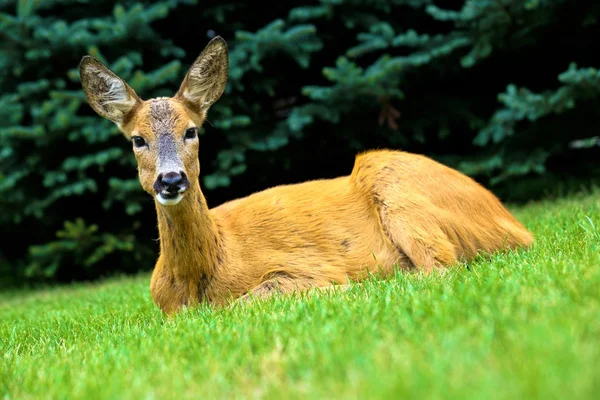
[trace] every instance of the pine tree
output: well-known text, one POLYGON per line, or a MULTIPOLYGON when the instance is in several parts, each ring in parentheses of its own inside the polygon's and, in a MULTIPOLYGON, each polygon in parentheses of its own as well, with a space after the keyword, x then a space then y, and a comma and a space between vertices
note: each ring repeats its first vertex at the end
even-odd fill
MULTIPOLYGON (((183 35, 195 41, 188 53, 163 34, 182 24, 182 14, 194 23, 189 9, 199 10, 197 1, 174 0, 157 2, 120 2, 116 5, 80 0, 44 1, 20 1, 17 5, 1 4, 0 27, 4 39, 0 57, 0 150, 0 207, 11 212, 0 213, 0 223, 7 238, 19 238, 19 243, 0 256, 12 271, 29 278, 54 278, 65 280, 95 277, 114 270, 126 271, 147 270, 153 266, 158 246, 148 238, 155 233, 155 217, 149 196, 142 192, 136 173, 134 156, 114 125, 96 116, 87 104, 79 81, 78 64, 83 54, 94 55, 130 84, 142 98, 173 95, 184 74, 182 59, 189 64, 205 44, 188 30, 183 35), (154 29, 162 23, 163 32, 154 29)), ((235 43, 230 54, 230 77, 227 95, 212 109, 210 118, 217 129, 226 133, 228 145, 218 151, 215 164, 205 169, 203 182, 207 189, 228 186, 230 177, 244 173, 246 150, 265 151, 282 147, 288 142, 287 131, 273 129, 269 120, 259 121, 263 111, 250 99, 239 100, 232 92, 253 92, 254 96, 274 96, 276 82, 267 79, 248 85, 246 75, 263 72, 261 62, 266 57, 286 56, 301 68, 307 68, 311 52, 321 49, 313 26, 301 24, 290 26, 276 17, 254 33, 236 29, 235 43)), ((206 28, 225 18, 231 7, 217 3, 204 14, 206 28)), ((207 28, 206 42, 216 32, 207 28)), ((233 10, 244 8, 240 3, 233 10)))
POLYGON ((92 113, 81 90, 77 67, 82 54, 95 55, 131 84, 142 98, 174 94, 186 70, 212 36, 222 35, 230 47, 230 76, 225 95, 211 108, 201 139, 201 182, 211 205, 277 184, 349 173, 355 152, 369 148, 390 147, 423 153, 458 168, 486 184, 504 199, 528 199, 575 176, 590 180, 599 177, 598 107, 600 52, 593 51, 599 32, 600 3, 588 0, 575 3, 564 0, 469 0, 455 3, 438 0, 289 0, 256 10, 256 4, 240 0, 226 2, 189 0, 98 2, 82 0, 0 2, 0 206, 0 225, 5 238, 18 238, 16 245, 0 249, 0 265, 29 278, 83 279, 115 271, 150 270, 157 253, 155 219, 152 201, 139 185, 132 153, 114 125, 92 113))
POLYGON ((18 1, 16 6, 5 1, 0 18, 3 46, 0 54, 0 170, 0 206, 4 211, 0 216, 5 243, 16 238, 15 244, 6 250, 11 267, 30 277, 51 277, 62 274, 65 279, 97 274, 111 263, 119 262, 123 270, 137 270, 139 262, 150 255, 149 249, 135 247, 135 235, 141 224, 135 217, 142 209, 142 194, 137 181, 133 159, 123 146, 122 137, 113 125, 99 119, 90 112, 79 84, 78 62, 82 55, 90 54, 100 59, 121 76, 131 82, 140 93, 159 95, 166 85, 175 85, 181 72, 180 58, 186 53, 150 28, 150 24, 167 16, 172 9, 185 1, 163 1, 150 5, 128 2, 114 6, 105 3, 76 0, 56 1, 18 1), (100 261, 105 261, 99 272, 93 269, 100 261), (63 16, 55 16, 57 9, 66 9, 63 16), (146 72, 139 70, 142 63, 146 72))
MULTIPOLYGON (((340 19, 347 28, 357 30, 355 44, 347 48, 323 73, 329 82, 325 85, 306 85, 302 91, 311 101, 292 110, 288 123, 290 132, 309 131, 316 121, 324 121, 345 137, 352 138, 356 149, 372 146, 400 146, 429 154, 479 179, 508 198, 528 198, 544 187, 565 178, 561 161, 580 159, 579 172, 598 177, 599 167, 592 161, 598 150, 585 152, 580 149, 597 149, 598 141, 595 125, 600 87, 596 65, 600 64, 598 53, 592 56, 585 50, 599 33, 597 21, 600 5, 589 2, 579 2, 576 6, 564 0, 529 1, 495 0, 468 0, 459 9, 445 9, 441 5, 449 2, 400 0, 387 2, 320 0, 321 6, 298 7, 289 14, 293 20, 311 21, 340 19), (534 91, 514 84, 512 79, 537 82, 542 90, 534 91), (587 65, 577 69, 575 60, 563 57, 565 53, 578 57, 587 65), (498 83, 506 87, 506 92, 496 95, 498 83), (554 90, 556 74, 562 85, 554 90), (575 42, 581 51, 574 52, 570 48, 575 42), (506 68, 506 64, 518 65, 523 68, 506 68), (497 99, 502 103, 502 108, 492 101, 497 99), (515 186, 516 181, 523 181, 525 185, 515 186), (553 172, 547 167, 554 161, 553 172), (375 126, 375 115, 381 128, 375 126), (564 72, 567 63, 573 64, 564 72)), ((341 136, 331 140, 344 141, 341 136)))

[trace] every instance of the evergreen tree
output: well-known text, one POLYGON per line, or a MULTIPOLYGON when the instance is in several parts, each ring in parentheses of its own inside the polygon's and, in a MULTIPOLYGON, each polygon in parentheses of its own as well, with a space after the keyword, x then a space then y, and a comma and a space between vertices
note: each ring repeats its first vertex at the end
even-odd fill
POLYGON ((115 127, 90 113, 79 84, 78 63, 83 54, 93 54, 134 85, 142 94, 162 94, 166 85, 176 83, 181 72, 181 57, 186 53, 149 27, 153 22, 165 18, 172 9, 185 1, 164 1, 149 5, 127 2, 115 6, 103 2, 63 0, 40 2, 35 1, 5 2, 0 16, 3 47, 0 53, 0 179, 0 207, 6 211, 0 214, 4 243, 17 239, 6 251, 12 267, 31 277, 54 276, 63 268, 65 278, 85 276, 86 269, 92 269, 100 261, 119 263, 122 268, 135 270, 139 261, 150 256, 149 249, 135 247, 135 235, 140 226, 140 221, 133 217, 142 210, 142 196, 135 175, 135 165, 115 127), (67 10, 57 17, 57 9, 67 10), (146 73, 139 70, 142 63, 146 73))
MULTIPOLYGON (((11 211, 0 213, 0 223, 5 241, 18 238, 16 245, 3 250, 4 267, 30 278, 54 278, 65 280, 94 277, 112 270, 133 271, 152 268, 158 246, 149 238, 155 233, 155 216, 150 197, 142 191, 137 178, 133 154, 114 125, 97 117, 87 104, 79 82, 78 63, 84 53, 94 55, 130 84, 142 98, 173 95, 184 74, 182 59, 191 62, 205 44, 189 31, 183 33, 196 41, 188 53, 168 39, 156 27, 171 31, 177 28, 182 13, 168 21, 174 10, 183 10, 183 15, 199 6, 196 1, 176 0, 156 2, 121 1, 116 5, 91 1, 64 0, 43 2, 21 1, 16 4, 1 4, 0 27, 4 39, 0 59, 0 160, 0 208, 11 211)), ((247 149, 269 150, 287 144, 286 132, 269 129, 268 121, 249 117, 262 115, 256 103, 229 95, 212 109, 210 118, 218 129, 228 133, 228 146, 217 154, 215 167, 206 169, 204 183, 208 189, 228 185, 230 177, 245 172, 244 154, 247 149)), ((249 90, 242 78, 253 71, 261 73, 261 62, 264 57, 286 56, 303 67, 307 66, 310 52, 321 48, 313 27, 305 25, 287 26, 281 19, 275 19, 254 33, 237 30, 237 44, 231 53, 231 68, 228 92, 249 90)), ((254 84, 258 96, 273 96, 275 83, 268 78, 254 84)), ((228 6, 216 5, 206 14, 222 23, 228 6)), ((216 32, 206 29, 207 36, 200 37, 206 42, 216 32)))
POLYGON ((326 67, 322 72, 331 84, 304 86, 303 93, 313 101, 293 110, 288 121, 290 131, 305 131, 316 120, 322 120, 336 126, 335 131, 356 139, 362 137, 356 120, 374 121, 377 113, 379 122, 388 128, 363 127, 365 133, 386 135, 385 139, 358 141, 357 148, 373 143, 419 149, 481 180, 495 190, 513 198, 529 198, 535 191, 510 190, 509 180, 513 186, 522 177, 528 186, 545 174, 543 185, 556 184, 564 165, 549 171, 547 166, 554 159, 572 162, 574 157, 583 157, 580 169, 598 177, 599 170, 593 156, 598 151, 583 152, 577 149, 598 147, 595 125, 600 88, 597 51, 591 58, 586 49, 599 33, 597 22, 600 6, 591 2, 578 2, 577 6, 564 0, 530 1, 494 0, 469 0, 456 10, 445 9, 428 0, 399 0, 387 2, 321 0, 322 5, 296 8, 289 15, 295 20, 310 21, 321 18, 333 20, 337 17, 350 29, 359 27, 355 43, 336 59, 334 66, 326 67), (539 84, 542 89, 538 92, 514 85, 512 79, 539 84), (592 63, 579 68, 573 62, 565 72, 566 64, 575 60, 563 58, 565 54, 579 58, 581 63, 592 63), (497 85, 505 85, 507 91, 496 96, 497 85), (568 48, 574 43, 580 44, 578 53, 568 48), (497 99, 503 104, 501 109, 489 101, 497 99), (556 74, 562 85, 554 90, 556 74), (506 63, 516 64, 507 68, 506 63))
POLYGON ((349 173, 355 152, 374 147, 393 147, 424 153, 460 169, 479 180, 506 199, 527 199, 574 176, 597 180, 600 143, 597 132, 600 52, 595 51, 600 5, 595 1, 537 0, 470 0, 459 2, 432 0, 290 0, 259 9, 254 3, 238 0, 228 2, 184 0, 99 2, 81 0, 27 1, 0 1, 0 208, 0 223, 4 240, 17 238, 16 244, 0 249, 0 267, 30 278, 83 279, 114 271, 148 270, 153 266, 158 248, 152 199, 140 189, 130 146, 111 123, 97 117, 87 104, 79 82, 78 62, 85 53, 96 56, 134 87, 143 98, 173 95, 186 70, 210 38, 219 33, 230 47, 230 77, 225 95, 211 108, 201 139, 201 179, 210 205, 274 185, 349 173))

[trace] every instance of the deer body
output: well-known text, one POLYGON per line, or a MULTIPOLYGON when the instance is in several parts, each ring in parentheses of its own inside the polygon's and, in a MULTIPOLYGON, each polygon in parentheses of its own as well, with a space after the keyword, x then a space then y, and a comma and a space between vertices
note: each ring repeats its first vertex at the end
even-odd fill
POLYGON ((283 291, 347 283, 348 279, 361 281, 370 271, 391 274, 397 268, 409 270, 448 266, 462 259, 469 260, 480 251, 489 252, 531 244, 532 236, 502 205, 491 193, 469 178, 426 157, 409 153, 384 150, 364 153, 358 156, 351 176, 276 187, 208 209, 199 189, 197 197, 188 196, 190 211, 160 219, 161 254, 152 278, 152 292, 155 300, 169 310, 205 297, 209 302, 222 303, 250 292, 261 296, 276 290, 283 291), (182 247, 179 252, 170 250, 175 244, 182 247))
POLYGON ((151 278, 151 293, 156 304, 167 313, 175 312, 183 306, 205 301, 220 304, 249 295, 266 296, 276 292, 288 292, 364 279, 369 272, 391 273, 396 269, 430 271, 434 268, 450 266, 458 261, 471 259, 480 252, 492 253, 499 250, 529 246, 534 238, 505 208, 493 194, 470 178, 427 157, 400 151, 380 150, 358 154, 350 176, 275 187, 209 209, 200 188, 197 129, 204 120, 208 109, 224 92, 227 70, 227 48, 221 38, 212 40, 188 72, 176 97, 142 101, 126 83, 92 57, 84 57, 80 67, 83 86, 91 106, 102 116, 113 121, 134 144, 141 184, 155 199, 160 237, 160 255, 151 278))

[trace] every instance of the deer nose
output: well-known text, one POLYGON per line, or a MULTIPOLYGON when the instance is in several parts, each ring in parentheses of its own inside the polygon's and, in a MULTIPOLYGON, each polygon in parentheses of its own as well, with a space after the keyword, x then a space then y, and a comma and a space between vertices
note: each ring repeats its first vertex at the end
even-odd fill
POLYGON ((184 172, 180 171, 181 172, 170 172, 163 174, 159 174, 155 183, 154 188, 156 192, 164 196, 167 195, 175 196, 180 193, 186 190, 189 186, 189 182, 184 172))
POLYGON ((173 172, 169 172, 165 174, 160 176, 159 177, 162 185, 167 188, 173 188, 178 186, 180 182, 182 182, 183 178, 181 174, 179 173, 173 172))

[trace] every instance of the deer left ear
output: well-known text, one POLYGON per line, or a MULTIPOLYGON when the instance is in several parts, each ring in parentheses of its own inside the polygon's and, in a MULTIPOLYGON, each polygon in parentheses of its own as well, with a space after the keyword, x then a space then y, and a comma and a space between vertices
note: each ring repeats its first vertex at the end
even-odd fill
POLYGON ((141 101, 133 89, 126 84, 124 80, 119 77, 98 60, 91 56, 84 56, 81 61, 79 67, 81 81, 83 89, 90 105, 99 115, 115 123, 120 127, 125 119, 141 101))
POLYGON ((228 48, 226 42, 219 35, 210 41, 200 55, 192 65, 186 75, 176 96, 183 99, 193 107, 205 112, 211 106, 219 99, 225 90, 228 77, 229 62, 228 57, 228 48))

